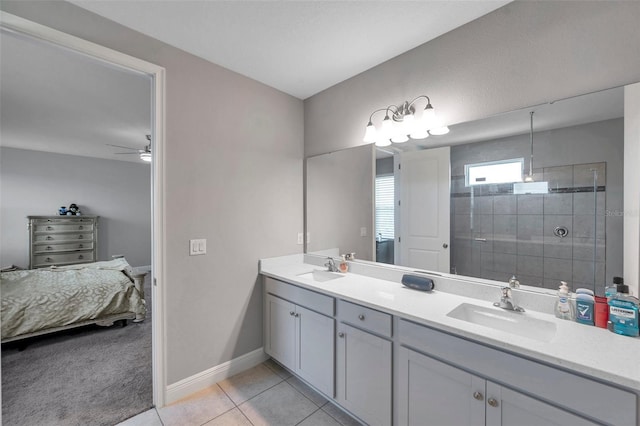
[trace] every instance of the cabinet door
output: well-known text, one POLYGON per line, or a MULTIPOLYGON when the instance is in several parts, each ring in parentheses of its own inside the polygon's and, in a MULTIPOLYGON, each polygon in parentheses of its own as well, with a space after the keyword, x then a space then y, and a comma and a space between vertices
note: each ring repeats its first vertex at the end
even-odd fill
POLYGON ((338 334, 336 346, 336 390, 338 403, 366 422, 371 425, 391 425, 391 419, 392 359, 392 342, 344 324, 340 323, 338 329, 338 334))
POLYGON ((266 342, 266 352, 275 359, 285 366, 292 370, 295 370, 295 364, 296 348, 295 344, 296 338, 295 331, 296 325, 295 316, 295 305, 291 303, 268 294, 267 296, 266 313, 267 319, 266 342))
POLYGON ((399 372, 400 376, 398 381, 399 421, 400 425, 420 426, 425 424, 458 426, 471 425, 483 426, 485 422, 485 408, 484 404, 485 380, 457 368, 453 367, 411 350, 401 347, 399 351, 400 365, 399 372))
POLYGON ((309 310, 300 306, 296 306, 297 329, 296 333, 297 343, 296 372, 304 379, 328 396, 334 397, 334 319, 309 310))
POLYGON ((487 426, 496 426, 500 425, 511 426, 550 426, 555 425, 570 426, 595 425, 597 424, 543 402, 492 382, 487 382, 487 395, 486 422, 487 426))

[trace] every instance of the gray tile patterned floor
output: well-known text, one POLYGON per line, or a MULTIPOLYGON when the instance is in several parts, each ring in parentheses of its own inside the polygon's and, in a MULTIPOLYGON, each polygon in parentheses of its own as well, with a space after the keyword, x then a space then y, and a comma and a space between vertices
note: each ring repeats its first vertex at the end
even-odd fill
POLYGON ((259 426, 263 425, 284 426, 358 426, 360 423, 336 407, 325 398, 271 359, 261 364, 158 410, 152 409, 122 423, 117 426, 202 426, 259 426))

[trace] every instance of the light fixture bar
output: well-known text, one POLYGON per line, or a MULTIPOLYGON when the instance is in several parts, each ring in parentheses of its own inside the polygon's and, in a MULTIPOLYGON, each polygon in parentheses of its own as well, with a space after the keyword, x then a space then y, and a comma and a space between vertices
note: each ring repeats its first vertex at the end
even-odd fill
POLYGON ((369 143, 374 143, 378 146, 388 146, 392 143, 402 143, 406 142, 410 139, 424 139, 431 135, 443 135, 449 132, 448 128, 437 116, 428 96, 421 95, 410 101, 405 101, 399 105, 391 105, 385 108, 378 109, 372 112, 368 121, 363 141, 369 143), (385 116, 381 124, 379 130, 373 123, 373 116, 380 111, 385 111, 385 116), (426 104, 420 116, 415 116, 416 110, 415 105, 417 101, 422 99, 426 100, 426 104))

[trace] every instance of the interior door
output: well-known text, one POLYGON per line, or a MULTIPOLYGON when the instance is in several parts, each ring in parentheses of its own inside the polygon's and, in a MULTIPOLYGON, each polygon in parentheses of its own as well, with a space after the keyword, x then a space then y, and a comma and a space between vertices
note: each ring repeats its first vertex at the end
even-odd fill
POLYGON ((404 152, 399 155, 399 166, 395 167, 396 179, 399 183, 398 222, 398 246, 396 264, 433 271, 450 272, 449 240, 450 236, 450 147, 442 147, 420 151, 404 152))

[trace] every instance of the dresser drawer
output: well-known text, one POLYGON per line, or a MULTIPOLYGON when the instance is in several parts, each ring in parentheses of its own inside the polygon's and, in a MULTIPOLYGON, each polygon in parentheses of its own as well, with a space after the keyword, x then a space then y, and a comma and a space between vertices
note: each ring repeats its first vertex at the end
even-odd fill
POLYGON ((34 267, 41 267, 46 266, 67 264, 91 262, 95 261, 92 251, 88 251, 84 252, 80 252, 59 254, 46 254, 34 256, 34 267))
POLYGON ((365 330, 387 337, 391 337, 392 333, 392 315, 342 300, 338 300, 337 307, 337 315, 339 320, 365 330))
POLYGON ((93 241, 93 232, 75 232, 77 233, 57 234, 39 234, 33 236, 33 242, 36 243, 67 242, 81 240, 86 241, 93 241))
POLYGON ((42 218, 32 218, 31 221, 34 225, 45 224, 59 224, 82 223, 87 223, 92 224, 97 220, 94 218, 77 216, 75 217, 71 216, 50 217, 42 218))
POLYGON ((38 224, 34 225, 34 231, 36 234, 49 233, 53 233, 76 232, 80 231, 87 232, 93 232, 93 222, 85 223, 79 222, 81 223, 59 224, 54 223, 50 224, 38 224))
POLYGON ((37 244, 33 246, 33 253, 36 254, 51 253, 72 251, 87 250, 93 250, 94 246, 93 241, 86 241, 88 242, 58 243, 47 243, 37 244))

